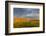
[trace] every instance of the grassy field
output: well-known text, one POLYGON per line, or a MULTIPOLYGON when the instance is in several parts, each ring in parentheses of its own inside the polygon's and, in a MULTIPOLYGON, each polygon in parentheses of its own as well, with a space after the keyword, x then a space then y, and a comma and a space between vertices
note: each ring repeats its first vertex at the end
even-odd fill
POLYGON ((18 28, 27 27, 39 27, 39 20, 28 20, 24 19, 20 18, 22 19, 18 18, 20 19, 16 18, 14 20, 14 28, 18 28))

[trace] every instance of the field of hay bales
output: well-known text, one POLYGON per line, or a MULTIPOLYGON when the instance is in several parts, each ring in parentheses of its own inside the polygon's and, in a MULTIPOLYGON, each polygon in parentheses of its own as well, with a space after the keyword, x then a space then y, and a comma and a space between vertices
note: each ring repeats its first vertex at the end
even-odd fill
POLYGON ((27 27, 39 27, 39 20, 28 18, 18 18, 14 17, 14 25, 13 23, 14 28, 18 28, 27 27))

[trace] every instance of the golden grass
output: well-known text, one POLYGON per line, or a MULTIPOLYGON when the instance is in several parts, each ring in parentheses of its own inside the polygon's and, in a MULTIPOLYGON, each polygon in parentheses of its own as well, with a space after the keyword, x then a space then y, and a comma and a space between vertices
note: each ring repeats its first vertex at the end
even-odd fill
POLYGON ((15 28, 24 27, 38 27, 39 25, 39 20, 33 19, 33 20, 30 18, 18 18, 14 17, 14 28, 17 27, 15 28))

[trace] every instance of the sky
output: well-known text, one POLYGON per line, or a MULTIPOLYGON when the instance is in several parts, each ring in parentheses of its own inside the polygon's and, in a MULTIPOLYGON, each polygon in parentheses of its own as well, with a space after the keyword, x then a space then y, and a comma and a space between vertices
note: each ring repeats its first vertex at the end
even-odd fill
POLYGON ((37 8, 38 9, 32 8, 15 8, 13 9, 14 15, 14 16, 19 17, 37 17, 35 18, 39 17, 39 9, 37 8))

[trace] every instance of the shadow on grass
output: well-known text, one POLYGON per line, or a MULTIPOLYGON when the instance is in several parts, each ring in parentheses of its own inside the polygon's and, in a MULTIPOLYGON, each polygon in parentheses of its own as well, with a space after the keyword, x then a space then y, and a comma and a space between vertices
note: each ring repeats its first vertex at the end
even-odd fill
POLYGON ((39 21, 35 21, 37 22, 33 21, 33 22, 31 21, 29 22, 14 22, 14 26, 13 24, 14 28, 18 28, 27 27, 39 27, 39 21))

